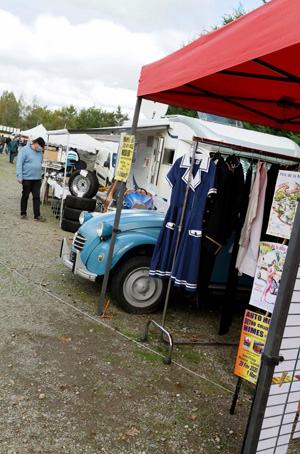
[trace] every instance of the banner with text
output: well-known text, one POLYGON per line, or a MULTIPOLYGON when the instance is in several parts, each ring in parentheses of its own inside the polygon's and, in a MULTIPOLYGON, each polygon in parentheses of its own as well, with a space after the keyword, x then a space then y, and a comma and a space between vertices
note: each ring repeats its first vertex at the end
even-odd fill
POLYGON ((263 351, 271 318, 251 311, 246 310, 243 322, 242 330, 234 373, 244 379, 252 383, 256 383, 261 359, 261 355, 263 351))
POLYGON ((124 135, 122 144, 121 153, 115 177, 115 179, 121 181, 126 182, 128 177, 131 166, 132 159, 135 142, 135 136, 133 135, 124 135))

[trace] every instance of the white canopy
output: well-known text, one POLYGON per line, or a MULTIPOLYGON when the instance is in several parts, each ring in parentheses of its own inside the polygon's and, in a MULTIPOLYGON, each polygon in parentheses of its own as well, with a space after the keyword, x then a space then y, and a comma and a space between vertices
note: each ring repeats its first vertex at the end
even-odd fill
POLYGON ((43 125, 41 124, 33 128, 26 130, 22 131, 21 130, 19 134, 30 138, 30 140, 33 140, 39 137, 42 137, 46 142, 47 138, 47 131, 43 125))
POLYGON ((75 148, 79 151, 87 152, 90 153, 95 154, 99 151, 100 147, 99 141, 86 134, 70 134, 66 128, 61 130, 57 130, 47 131, 47 136, 46 140, 49 144, 53 144, 55 146, 69 146, 69 148, 75 148))

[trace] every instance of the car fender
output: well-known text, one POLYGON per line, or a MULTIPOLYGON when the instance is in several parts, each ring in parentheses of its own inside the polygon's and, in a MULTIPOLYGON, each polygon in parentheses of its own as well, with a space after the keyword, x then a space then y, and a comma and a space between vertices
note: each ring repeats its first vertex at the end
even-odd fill
MULTIPOLYGON (((121 235, 117 235, 110 269, 113 269, 123 256, 132 249, 142 245, 155 245, 157 240, 157 234, 149 232, 145 234, 136 231, 132 232, 127 232, 121 235)), ((89 255, 87 262, 85 264, 86 268, 92 273, 94 273, 100 276, 104 275, 110 243, 107 239, 106 241, 101 241, 93 250, 89 255)))

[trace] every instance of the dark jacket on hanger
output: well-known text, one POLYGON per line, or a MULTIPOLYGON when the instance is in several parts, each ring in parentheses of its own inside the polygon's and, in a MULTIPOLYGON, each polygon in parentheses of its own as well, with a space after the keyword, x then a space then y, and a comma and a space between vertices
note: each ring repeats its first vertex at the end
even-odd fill
POLYGON ((222 246, 226 244, 228 238, 231 234, 236 223, 241 201, 241 196, 243 192, 244 178, 241 163, 233 170, 227 162, 226 163, 221 156, 216 166, 217 172, 217 194, 212 208, 209 207, 210 201, 207 201, 205 218, 203 223, 206 223, 206 227, 203 231, 203 246, 200 259, 200 263, 198 283, 198 302, 200 306, 205 298, 206 300, 208 288, 210 282, 216 256, 222 246))
POLYGON ((227 162, 226 163, 221 156, 216 166, 217 174, 217 194, 207 221, 205 217, 206 224, 205 237, 203 241, 203 248, 204 248, 215 255, 218 253, 222 246, 226 244, 228 238, 231 234, 236 223, 240 207, 241 195, 243 191, 244 180, 243 171, 241 164, 233 170, 227 162))

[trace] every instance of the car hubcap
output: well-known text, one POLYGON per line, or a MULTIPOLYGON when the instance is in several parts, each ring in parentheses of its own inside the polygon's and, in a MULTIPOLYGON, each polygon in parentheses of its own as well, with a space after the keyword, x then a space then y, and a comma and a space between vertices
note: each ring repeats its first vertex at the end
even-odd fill
POLYGON ((159 279, 153 278, 149 278, 149 268, 138 268, 128 275, 124 283, 124 294, 127 300, 131 305, 141 307, 146 307, 156 302, 161 294, 163 287, 163 283, 159 279))
POLYGON ((89 189, 90 185, 89 180, 80 175, 79 175, 75 177, 72 183, 72 188, 78 197, 83 197, 85 193, 86 194, 89 189))

